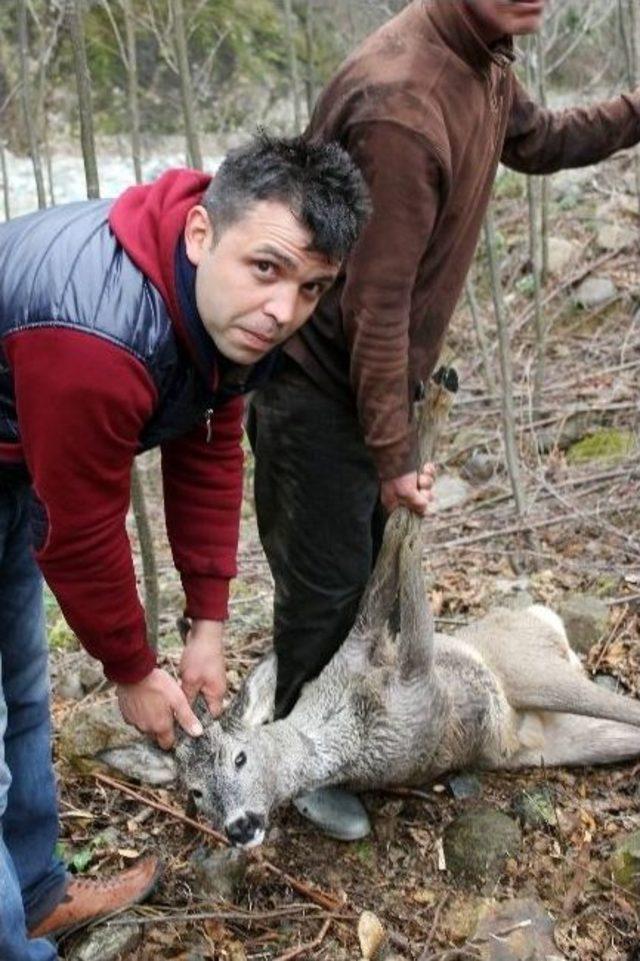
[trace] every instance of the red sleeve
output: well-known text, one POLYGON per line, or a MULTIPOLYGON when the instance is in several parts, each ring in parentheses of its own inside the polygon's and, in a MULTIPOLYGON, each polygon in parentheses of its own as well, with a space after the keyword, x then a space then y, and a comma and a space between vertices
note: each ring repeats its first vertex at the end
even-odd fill
POLYGON ((49 327, 19 331, 5 339, 5 349, 13 371, 18 419, 23 448, 35 491, 48 517, 47 537, 35 556, 72 629, 90 653, 102 661, 107 677, 118 682, 136 682, 148 674, 155 664, 155 656, 147 644, 144 614, 137 594, 133 563, 125 525, 130 496, 130 474, 141 428, 148 419, 156 401, 155 389, 145 368, 131 354, 93 334, 49 327))
POLYGON ((228 615, 229 580, 235 576, 242 488, 243 455, 241 443, 244 402, 239 396, 213 410, 211 422, 211 439, 208 443, 205 421, 189 434, 161 445, 167 529, 175 564, 180 573, 186 596, 186 613, 189 617, 224 621, 228 615))

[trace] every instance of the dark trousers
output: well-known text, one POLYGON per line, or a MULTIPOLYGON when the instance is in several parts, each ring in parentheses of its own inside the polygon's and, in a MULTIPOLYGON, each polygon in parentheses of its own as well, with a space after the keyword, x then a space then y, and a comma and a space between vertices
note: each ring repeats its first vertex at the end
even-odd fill
POLYGON ((274 617, 274 645, 278 659, 276 715, 286 716, 295 702, 302 685, 322 670, 349 632, 381 542, 386 517, 379 500, 379 483, 375 467, 365 446, 353 406, 324 394, 293 361, 286 359, 281 373, 255 395, 250 404, 247 429, 255 457, 255 496, 259 533, 275 582, 274 617))

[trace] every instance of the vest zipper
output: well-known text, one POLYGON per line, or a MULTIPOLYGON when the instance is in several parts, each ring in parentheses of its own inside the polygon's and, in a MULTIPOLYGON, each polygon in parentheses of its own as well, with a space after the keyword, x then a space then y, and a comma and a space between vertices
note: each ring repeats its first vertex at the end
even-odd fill
POLYGON ((206 434, 206 442, 210 443, 212 439, 213 420, 214 410, 212 409, 207 409, 204 416, 205 420, 206 434))

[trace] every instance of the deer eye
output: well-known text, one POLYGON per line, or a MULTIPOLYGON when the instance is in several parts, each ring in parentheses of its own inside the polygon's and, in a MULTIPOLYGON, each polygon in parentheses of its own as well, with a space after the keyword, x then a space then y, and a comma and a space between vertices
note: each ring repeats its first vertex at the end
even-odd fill
POLYGON ((235 758, 234 763, 237 770, 243 767, 247 760, 245 752, 241 751, 235 758))

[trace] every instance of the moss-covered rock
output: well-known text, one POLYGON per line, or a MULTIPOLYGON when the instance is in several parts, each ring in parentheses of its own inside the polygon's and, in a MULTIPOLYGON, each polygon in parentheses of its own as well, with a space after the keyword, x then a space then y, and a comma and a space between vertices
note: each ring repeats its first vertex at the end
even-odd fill
POLYGON ((626 889, 635 893, 640 893, 640 831, 636 831, 625 838, 619 843, 610 861, 611 872, 615 882, 626 889))
POLYGON ((638 440, 634 433, 613 428, 603 428, 589 435, 571 446, 567 454, 567 461, 573 465, 580 465, 593 462, 602 462, 613 463, 629 457, 637 448, 638 440))
POLYGON ((447 868, 457 880, 480 886, 487 882, 494 882, 501 876, 507 857, 517 854, 521 846, 522 838, 519 826, 507 815, 487 807, 478 807, 463 814, 449 825, 445 831, 443 839, 443 846, 447 868))

